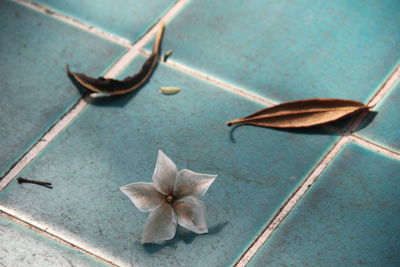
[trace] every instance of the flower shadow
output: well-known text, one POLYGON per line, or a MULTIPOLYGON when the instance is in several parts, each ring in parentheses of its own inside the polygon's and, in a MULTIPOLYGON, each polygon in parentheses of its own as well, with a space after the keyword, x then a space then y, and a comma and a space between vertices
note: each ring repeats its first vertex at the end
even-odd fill
POLYGON ((225 226, 229 223, 228 221, 224 221, 224 222, 217 223, 217 224, 209 228, 208 234, 200 235, 192 232, 182 227, 178 227, 176 234, 174 238, 165 242, 161 244, 144 244, 143 246, 146 252, 150 254, 152 254, 156 253, 165 248, 171 247, 169 248, 175 248, 177 244, 178 243, 182 241, 186 244, 190 244, 197 238, 201 238, 202 236, 213 235, 217 234, 222 231, 225 226))

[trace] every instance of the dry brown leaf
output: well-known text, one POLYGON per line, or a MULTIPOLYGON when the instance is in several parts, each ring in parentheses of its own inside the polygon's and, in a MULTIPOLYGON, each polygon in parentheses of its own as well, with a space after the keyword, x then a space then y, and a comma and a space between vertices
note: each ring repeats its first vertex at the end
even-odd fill
POLYGON ((129 93, 138 89, 149 79, 155 68, 157 64, 159 59, 160 45, 162 38, 164 30, 164 24, 161 24, 153 47, 152 53, 143 65, 141 70, 134 75, 121 80, 110 79, 101 77, 97 78, 93 78, 81 73, 71 72, 67 64, 67 74, 74 80, 82 86, 86 88, 91 91, 96 92, 103 93, 111 95, 119 95, 129 93))
POLYGON ((232 120, 226 123, 230 126, 241 123, 259 126, 277 128, 294 128, 309 127, 323 124, 335 121, 346 117, 357 112, 364 110, 368 110, 372 107, 369 107, 360 102, 342 99, 305 99, 281 104, 261 110, 244 118, 232 120))

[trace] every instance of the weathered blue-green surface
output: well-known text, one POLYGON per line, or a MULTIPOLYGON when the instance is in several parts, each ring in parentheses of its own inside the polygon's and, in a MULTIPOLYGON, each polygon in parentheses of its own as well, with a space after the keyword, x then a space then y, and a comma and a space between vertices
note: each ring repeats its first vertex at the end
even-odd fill
POLYGON ((156 22, 160 19, 177 0, 134 0, 136 1, 128 0, 76 0, 61 1, 55 0, 38 0, 37 2, 57 11, 83 22, 90 26, 94 26, 108 32, 134 42, 139 38, 156 22))
POLYGON ((68 62, 75 68, 80 68, 92 73, 102 73, 116 57, 120 55, 123 49, 109 42, 98 38, 88 33, 83 32, 36 12, 7 1, 0 1, 0 26, 3 36, 0 40, 0 56, 2 67, 0 74, 0 105, 1 109, 0 124, 0 175, 4 174, 14 161, 24 153, 79 97, 79 93, 69 80, 65 72, 65 67, 68 62))
MULTIPOLYGON (((233 131, 224 124, 227 120, 258 109, 259 105, 195 78, 182 74, 167 67, 159 66, 151 81, 135 95, 95 102, 21 176, 30 178, 51 181, 55 189, 50 190, 27 185, 21 187, 15 182, 0 193, 0 206, 26 214, 31 218, 46 223, 54 231, 66 236, 82 239, 91 246, 107 252, 123 264, 188 266, 197 264, 200 258, 205 266, 226 265, 233 262, 258 235, 280 207, 338 137, 328 135, 310 134, 298 134, 252 127, 240 127, 233 131), (219 175, 205 197, 208 207, 208 219, 210 234, 199 236, 187 233, 180 235, 165 246, 144 246, 139 243, 147 214, 139 212, 118 188, 132 182, 143 181, 150 182, 159 148, 175 161, 180 169, 187 168, 195 171, 219 175), (161 95, 159 86, 174 85, 183 88, 180 93, 170 96, 161 95)), ((130 71, 138 67, 137 63, 130 71)))
POLYGON ((399 248, 400 232, 400 207, 397 201, 400 197, 400 185, 399 181, 400 161, 378 154, 354 144, 350 144, 345 147, 338 157, 312 187, 309 192, 261 249, 249 266, 354 266, 358 265, 369 266, 400 266, 399 248))
POLYGON ((400 83, 398 83, 396 87, 384 98, 382 102, 377 105, 378 106, 373 109, 377 112, 373 114, 365 121, 370 124, 358 132, 359 135, 370 140, 372 140, 392 150, 400 152, 400 111, 399 107, 400 99, 400 83))
MULTIPOLYGON (((253 113, 264 106, 183 70, 188 68, 277 102, 314 97, 348 98, 366 102, 375 94, 400 61, 399 1, 395 0, 339 1, 308 0, 302 1, 208 1, 190 0, 183 9, 175 13, 166 27, 163 51, 173 49, 170 63, 177 62, 183 68, 161 63, 150 80, 140 91, 126 96, 97 99, 16 177, 53 182, 53 189, 12 181, 0 194, 0 209, 14 215, 96 255, 121 266, 224 266, 234 264, 244 253, 295 191, 321 161, 339 138, 320 129, 283 131, 246 126, 230 128, 225 125, 226 121, 253 113), (140 213, 118 187, 136 181, 151 182, 158 149, 162 149, 182 168, 220 175, 205 196, 210 234, 196 235, 179 229, 176 237, 164 245, 141 245, 140 240, 147 214, 140 213), (158 92, 161 86, 181 87, 179 94, 167 96, 158 92)), ((92 33, 57 20, 52 14, 53 10, 100 30, 135 42, 167 12, 176 1, 62 1, 38 0, 50 11, 41 13, 17 3, 3 0, 0 4, 2 37, 0 41, 0 57, 2 65, 0 77, 0 177, 79 97, 77 90, 65 74, 65 65, 69 63, 72 69, 93 76, 102 75, 126 50, 92 33)), ((399 265, 395 247, 400 241, 398 225, 398 175, 400 164, 395 158, 399 151, 398 117, 399 89, 399 84, 376 105, 377 115, 371 116, 356 134, 372 143, 371 151, 353 144, 345 147, 263 247, 250 264, 259 265, 353 265, 362 263, 374 266, 399 265), (374 151, 373 143, 394 151, 391 158, 374 151)), ((20 243, 19 235, 0 235, 0 254, 12 260, 15 254, 3 253, 14 246, 23 259, 25 243, 20 243)), ((146 58, 139 56, 121 73, 120 78, 136 73, 146 58)), ((63 258, 56 258, 53 266, 68 266, 67 260, 74 262, 78 254, 66 252, 63 258)), ((343 133, 351 119, 334 125, 335 132, 343 133)), ((32 255, 27 253, 25 259, 30 260, 32 255)))
POLYGON ((224 1, 206 0, 202 1, 191 1, 185 10, 169 25, 164 44, 164 48, 174 50, 173 59, 183 64, 200 71, 269 98, 278 102, 308 98, 348 98, 364 102, 375 92, 399 60, 400 54, 400 15, 400 5, 398 0, 338 1, 311 0, 303 1, 280 0, 266 1, 254 0, 244 1, 240 0, 224 1))
POLYGON ((3 266, 50 266, 107 266, 97 261, 73 249, 64 246, 56 242, 18 225, 1 217, 0 218, 0 242, 3 246, 0 250, 0 264, 3 266))

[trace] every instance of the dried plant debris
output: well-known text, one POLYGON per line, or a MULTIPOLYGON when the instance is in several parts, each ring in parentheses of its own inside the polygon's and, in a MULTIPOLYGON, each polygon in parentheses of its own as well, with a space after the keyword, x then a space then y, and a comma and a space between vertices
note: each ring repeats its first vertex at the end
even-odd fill
POLYGON ((93 92, 103 93, 111 95, 119 95, 129 93, 138 89, 149 79, 155 68, 159 60, 160 48, 161 41, 163 36, 164 28, 164 24, 161 24, 153 47, 152 53, 143 65, 141 70, 133 76, 126 77, 125 79, 121 80, 110 79, 101 77, 97 78, 93 78, 81 73, 77 73, 70 71, 68 64, 67 66, 67 72, 69 76, 82 86, 93 92))
POLYGON ((237 119, 227 122, 228 127, 237 124, 246 124, 265 127, 278 128, 297 128, 308 127, 325 124, 331 122, 344 118, 357 112, 358 112, 372 108, 363 104, 363 103, 351 100, 339 99, 305 99, 281 104, 261 110, 244 118, 237 119))
POLYGON ((177 87, 160 87, 160 91, 162 94, 169 95, 175 94, 179 92, 180 92, 181 88, 177 87))
POLYGON ((49 182, 45 182, 41 181, 31 180, 20 177, 18 178, 17 179, 18 183, 20 184, 27 183, 34 184, 46 187, 52 189, 53 189, 52 184, 49 182))
POLYGON ((169 50, 164 54, 163 59, 163 61, 166 62, 169 57, 173 54, 173 50, 169 50))

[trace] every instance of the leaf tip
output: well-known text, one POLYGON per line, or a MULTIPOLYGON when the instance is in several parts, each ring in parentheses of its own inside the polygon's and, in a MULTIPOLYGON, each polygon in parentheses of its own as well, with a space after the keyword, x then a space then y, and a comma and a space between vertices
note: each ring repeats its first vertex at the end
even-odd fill
POLYGON ((237 119, 233 120, 231 120, 226 123, 226 125, 230 127, 236 124, 240 123, 241 122, 237 119))

